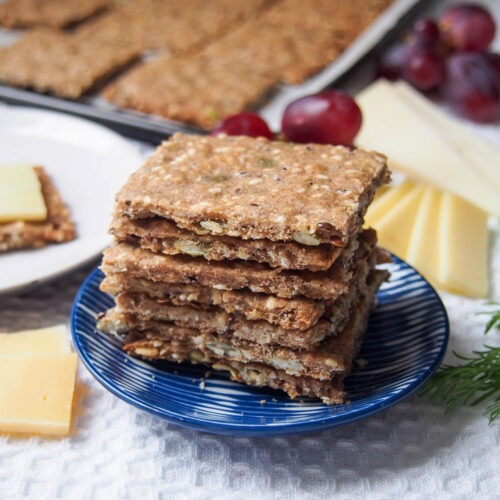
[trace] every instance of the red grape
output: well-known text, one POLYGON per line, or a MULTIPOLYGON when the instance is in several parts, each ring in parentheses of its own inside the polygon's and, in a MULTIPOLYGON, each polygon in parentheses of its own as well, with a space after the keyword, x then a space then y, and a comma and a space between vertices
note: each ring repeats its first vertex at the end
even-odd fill
POLYGON ((376 69, 376 79, 381 77, 393 81, 403 77, 403 70, 407 60, 412 50, 412 47, 406 44, 400 43, 393 46, 386 51, 379 60, 376 69))
POLYGON ((496 53, 487 53, 486 56, 488 60, 492 66, 496 71, 499 79, 500 79, 500 54, 496 53))
POLYGON ((496 29, 495 23, 490 13, 481 6, 472 4, 453 6, 446 10, 442 16, 440 22, 440 27, 443 33, 444 39, 453 47, 461 51, 485 51, 494 38, 496 29))
POLYGON ((435 88, 441 84, 445 78, 445 65, 443 59, 438 54, 433 51, 420 48, 412 53, 409 57, 405 67, 405 78, 418 89, 422 91, 427 91, 435 88))
POLYGON ((458 113, 474 121, 481 122, 495 122, 500 116, 500 79, 494 67, 488 59, 487 54, 468 52, 453 54, 447 61, 448 77, 444 91, 452 106, 458 113))
POLYGON ((440 38, 440 32, 437 23, 433 20, 427 17, 423 17, 416 21, 413 27, 413 33, 418 44, 427 46, 431 46, 436 45, 440 38))
POLYGON ((330 144, 351 145, 361 126, 362 116, 359 107, 349 95, 333 90, 328 90, 317 94, 298 99, 287 106, 282 119, 282 130, 287 139, 296 142, 305 143, 312 142, 324 144, 330 144))
POLYGON ((245 112, 227 118, 215 126, 210 135, 226 134, 227 135, 244 135, 252 137, 264 137, 269 139, 273 139, 273 135, 267 124, 257 113, 245 112))

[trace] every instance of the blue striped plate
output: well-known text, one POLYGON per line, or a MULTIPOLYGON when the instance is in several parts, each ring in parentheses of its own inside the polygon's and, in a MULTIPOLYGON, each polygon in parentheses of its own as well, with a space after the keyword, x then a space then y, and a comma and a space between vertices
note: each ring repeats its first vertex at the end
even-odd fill
POLYGON ((414 393, 432 374, 440 364, 446 349, 449 333, 449 325, 445 310, 436 292, 415 270, 395 257, 395 263, 387 265, 392 275, 391 281, 383 285, 378 295, 378 306, 372 315, 359 358, 366 361, 363 368, 356 367, 346 381, 346 386, 351 402, 343 405, 327 406, 312 400, 294 401, 277 391, 254 388, 233 382, 222 376, 212 376, 202 382, 206 368, 169 362, 149 363, 129 357, 121 351, 118 341, 96 331, 96 319, 99 313, 113 305, 113 298, 98 289, 103 275, 97 268, 87 279, 76 296, 71 315, 72 334, 75 346, 83 362, 96 379, 112 393, 131 404, 176 424, 212 433, 251 436, 288 434, 317 431, 358 420, 385 409, 414 393))

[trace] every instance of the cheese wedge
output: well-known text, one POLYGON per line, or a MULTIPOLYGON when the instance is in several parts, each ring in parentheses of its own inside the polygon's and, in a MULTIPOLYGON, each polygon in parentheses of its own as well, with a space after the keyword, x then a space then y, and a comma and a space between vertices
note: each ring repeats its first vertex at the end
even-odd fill
MULTIPOLYGON (((441 203, 441 193, 431 187, 426 187, 416 214, 408 246, 406 257, 407 262, 413 266, 435 287, 439 287, 439 269, 440 241, 439 226, 441 203)), ((459 247, 454 251, 460 251, 459 247)))
POLYGON ((77 357, 75 353, 61 355, 39 354, 0 354, 0 431, 37 433, 59 435, 68 435, 70 428, 71 413, 77 363, 77 357))
POLYGON ((416 186, 412 181, 406 180, 398 186, 390 188, 375 199, 369 207, 365 217, 365 227, 374 227, 379 220, 391 211, 398 202, 407 196, 410 191, 416 186))
POLYGON ((436 123, 440 128, 445 140, 452 144, 465 159, 486 182, 491 182, 500 195, 500 147, 482 139, 467 127, 441 110, 430 101, 413 89, 410 85, 403 81, 399 81, 392 85, 398 93, 403 98, 427 119, 436 123))
POLYGON ((464 200, 450 193, 443 193, 441 203, 441 211, 439 221, 440 247, 439 258, 439 282, 447 288, 457 292, 481 298, 485 297, 488 292, 488 275, 487 271, 488 265, 487 259, 488 251, 488 217, 486 213, 464 200))
POLYGON ((0 167, 0 223, 4 222, 21 221, 38 221, 47 219, 47 209, 44 198, 42 193, 40 181, 33 167, 26 165, 15 165, 17 166, 0 167))
POLYGON ((440 128, 445 140, 449 141, 486 182, 491 182, 500 194, 500 147, 486 141, 481 138, 466 126, 442 111, 430 101, 417 92, 409 85, 405 82, 401 80, 393 84, 395 90, 415 108, 415 110, 423 115, 429 120, 434 121, 440 128))
POLYGON ((66 354, 70 353, 70 346, 65 325, 59 325, 54 327, 32 330, 28 330, 15 333, 0 334, 0 354, 66 354))
POLYGON ((476 172, 458 151, 445 140, 440 125, 421 114, 386 81, 378 80, 357 95, 357 101, 363 113, 363 121, 361 129, 356 139, 356 145, 368 150, 378 150, 388 156, 390 166, 400 169, 415 177, 422 179, 444 190, 450 191, 492 214, 500 216, 500 194, 476 172))
POLYGON ((388 213, 372 225, 377 230, 378 242, 380 246, 389 250, 402 259, 406 259, 409 244, 415 219, 424 190, 424 186, 416 186, 403 198, 396 203, 388 213))

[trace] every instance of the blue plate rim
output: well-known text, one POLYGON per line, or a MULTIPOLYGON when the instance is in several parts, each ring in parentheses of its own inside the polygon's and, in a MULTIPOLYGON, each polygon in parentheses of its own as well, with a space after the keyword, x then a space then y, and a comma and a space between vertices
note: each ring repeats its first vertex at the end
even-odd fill
POLYGON ((392 253, 391 255, 395 262, 404 264, 413 270, 427 285, 437 302, 443 315, 444 322, 443 341, 441 348, 431 365, 404 389, 392 396, 367 408, 348 411, 342 414, 334 414, 327 416, 313 417, 309 420, 302 422, 281 422, 276 425, 261 425, 241 423, 222 423, 217 425, 213 423, 200 423, 200 418, 181 415, 164 407, 161 412, 151 405, 145 403, 115 387, 112 382, 95 369, 88 357, 85 349, 83 349, 76 331, 76 312, 78 305, 90 282, 99 274, 104 275, 98 266, 86 278, 75 296, 70 315, 71 336, 76 350, 84 365, 98 382, 115 396, 137 408, 154 415, 173 424, 203 432, 214 434, 234 435, 251 437, 274 436, 317 432, 342 425, 353 423, 385 410, 412 396, 438 369, 446 353, 450 335, 450 328, 448 315, 445 307, 439 295, 429 282, 412 266, 392 253))

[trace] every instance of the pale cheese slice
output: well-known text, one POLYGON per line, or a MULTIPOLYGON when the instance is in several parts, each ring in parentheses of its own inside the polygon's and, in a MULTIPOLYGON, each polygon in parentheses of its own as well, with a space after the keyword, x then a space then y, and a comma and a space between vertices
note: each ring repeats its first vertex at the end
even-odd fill
POLYGON ((39 354, 66 354, 70 352, 70 345, 67 336, 67 331, 65 325, 58 325, 52 327, 40 329, 23 331, 14 333, 0 334, 0 354, 26 354, 30 353, 39 354))
POLYGON ((71 413, 77 364, 77 355, 73 353, 60 355, 38 354, 0 354, 0 431, 37 433, 59 435, 67 435, 70 429, 71 413))
POLYGON ((0 167, 0 223, 19 221, 40 221, 47 219, 47 209, 43 195, 40 181, 33 167, 26 165, 17 165, 13 166, 0 167))
POLYGON ((441 128, 437 123, 423 116, 386 81, 378 80, 357 95, 357 101, 363 113, 363 123, 355 142, 357 146, 369 150, 377 150, 387 155, 390 166, 400 169, 415 177, 420 178, 442 189, 451 191, 490 213, 500 216, 499 193, 476 172, 456 149, 443 139, 441 128))
POLYGON ((398 202, 407 196, 407 194, 416 186, 411 180, 405 180, 399 185, 393 188, 390 188, 375 199, 369 207, 365 216, 365 227, 374 227, 379 220, 391 211, 398 202))
POLYGON ((377 230, 378 244, 382 247, 387 249, 402 259, 406 259, 409 244, 414 222, 424 190, 424 186, 416 186, 403 198, 396 203, 388 213, 372 225, 377 230))
MULTIPOLYGON (((439 228, 441 201, 441 193, 431 187, 426 187, 421 200, 420 205, 417 211, 410 238, 406 258, 407 262, 413 266, 435 287, 439 287, 439 245, 440 241, 439 228)), ((460 251, 459 247, 456 251, 460 251)))
POLYGON ((442 195, 439 227, 440 241, 439 264, 439 282, 447 288, 457 292, 481 298, 485 297, 488 292, 488 264, 487 260, 488 252, 488 215, 480 209, 451 193, 447 192, 442 195))
POLYGON ((472 131, 467 127, 442 111, 430 101, 416 91, 404 81, 398 81, 393 85, 397 92, 411 104, 419 112, 426 116, 430 120, 434 121, 440 128, 445 139, 455 147, 486 182, 491 182, 500 195, 500 147, 480 138, 472 131))

